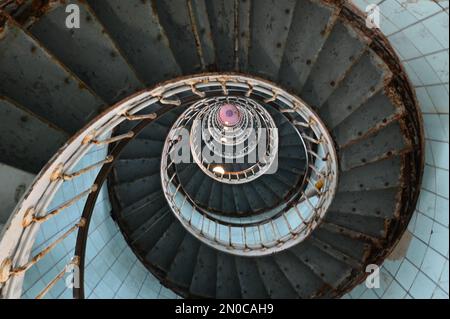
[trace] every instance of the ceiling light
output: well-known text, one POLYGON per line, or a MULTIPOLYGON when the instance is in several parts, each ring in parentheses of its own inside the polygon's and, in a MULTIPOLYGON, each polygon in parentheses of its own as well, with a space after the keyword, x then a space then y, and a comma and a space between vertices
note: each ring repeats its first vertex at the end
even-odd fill
POLYGON ((225 172, 224 168, 221 166, 217 166, 213 168, 213 172, 219 174, 223 175, 225 172))

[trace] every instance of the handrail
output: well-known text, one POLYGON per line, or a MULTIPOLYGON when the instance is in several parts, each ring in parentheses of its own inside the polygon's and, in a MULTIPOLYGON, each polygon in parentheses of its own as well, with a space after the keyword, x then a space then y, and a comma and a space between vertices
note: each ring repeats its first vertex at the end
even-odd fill
MULTIPOLYGON (((20 297, 20 289, 25 271, 35 264, 36 259, 29 260, 31 249, 40 224, 45 222, 51 217, 64 211, 66 204, 46 214, 47 209, 53 198, 63 183, 70 182, 75 178, 93 169, 94 164, 70 174, 79 161, 88 153, 90 149, 99 145, 112 144, 113 151, 102 161, 95 163, 95 168, 101 167, 92 188, 90 188, 87 200, 79 223, 71 227, 77 227, 78 231, 76 250, 74 258, 83 274, 89 224, 98 194, 122 148, 135 137, 143 127, 159 117, 165 105, 170 105, 166 110, 180 105, 181 101, 176 97, 179 93, 190 91, 199 100, 203 94, 198 94, 204 87, 219 86, 224 93, 228 93, 230 88, 245 90, 247 97, 257 93, 266 96, 267 100, 273 101, 278 100, 291 108, 279 110, 286 114, 292 113, 297 114, 302 111, 301 104, 297 98, 287 94, 288 98, 280 93, 266 88, 275 86, 268 81, 234 73, 230 74, 210 74, 186 77, 163 83, 153 89, 138 93, 128 99, 113 106, 94 119, 64 145, 48 163, 38 175, 15 209, 3 232, 4 236, 0 242, 0 297, 11 298, 20 297), (141 121, 137 126, 127 133, 112 138, 110 133, 124 121, 141 121), (162 107, 157 111, 152 110, 150 114, 140 114, 155 105, 162 107)), ((315 127, 321 120, 304 114, 303 120, 292 119, 293 124, 313 131, 316 138, 308 142, 327 142, 332 150, 333 142, 329 139, 323 139, 323 132, 315 127)), ((330 175, 317 167, 313 168, 309 167, 314 173, 324 179, 320 183, 325 185, 323 191, 332 190, 327 201, 332 201, 334 186, 329 184, 330 175)), ((315 158, 329 163, 337 163, 336 154, 330 153, 321 154, 315 150, 310 149, 308 153, 315 158)), ((74 289, 74 298, 84 298, 83 279, 79 288, 74 289)), ((309 194, 301 193, 300 198, 305 204, 314 208, 314 203, 309 202, 309 194)), ((317 223, 315 219, 310 221, 304 220, 306 227, 312 229, 317 223)), ((267 226, 275 233, 279 231, 274 223, 270 222, 267 226)), ((323 214, 326 210, 327 204, 322 203, 317 209, 323 214)), ((265 231, 264 227, 257 226, 256 232, 263 236, 265 231)), ((298 214, 300 219, 304 218, 297 207, 293 205, 292 210, 298 214)), ((61 241, 58 240, 46 248, 47 252, 61 241)), ((274 240, 273 247, 280 248, 280 242, 274 240)), ((230 226, 227 230, 229 238, 234 228, 230 226)), ((46 287, 50 288, 56 283, 53 279, 46 287)), ((331 183, 336 183, 338 176, 334 174, 331 183)), ((244 245, 243 250, 255 248, 250 245, 244 245)), ((290 233, 298 231, 288 225, 290 233)), ((313 186, 317 186, 318 180, 311 180, 313 186)), ((245 230, 240 236, 247 238, 245 230)), ((47 288, 38 297, 45 295, 47 288)), ((177 186, 176 192, 182 190, 177 186)))
MULTIPOLYGON (((247 146, 248 148, 241 149, 238 154, 228 154, 227 150, 218 152, 212 144, 219 143, 218 141, 223 135, 215 135, 210 126, 207 130, 202 126, 206 123, 210 124, 214 122, 210 119, 216 117, 217 105, 225 101, 229 103, 230 99, 235 103, 242 103, 243 98, 236 96, 228 96, 224 97, 215 97, 200 100, 196 105, 192 106, 196 117, 192 124, 192 134, 190 139, 191 147, 191 152, 194 160, 203 172, 211 178, 223 183, 234 184, 240 184, 249 182, 257 178, 267 172, 278 150, 278 133, 274 122, 270 118, 270 114, 254 101, 247 99, 246 103, 251 105, 248 111, 251 112, 260 125, 264 121, 265 125, 264 129, 269 133, 268 137, 272 143, 270 143, 265 147, 268 154, 268 158, 266 163, 260 161, 263 159, 258 159, 258 161, 250 166, 240 171, 224 171, 220 173, 214 172, 210 165, 202 161, 200 153, 202 149, 198 147, 203 142, 218 156, 224 159, 236 156, 242 157, 255 151, 259 132, 255 132, 255 139, 253 147, 247 146), (211 133, 212 141, 205 141, 204 131, 211 133), (207 122, 204 118, 208 115, 207 122), (198 132, 201 127, 201 133, 198 132)), ((251 130, 254 128, 242 127, 242 136, 236 137, 233 141, 235 142, 234 146, 239 145, 243 145, 243 141, 249 138, 251 130)), ((189 122, 191 118, 186 120, 185 114, 183 126, 189 122)), ((227 88, 227 92, 232 89, 227 88)), ((213 129, 218 129, 213 125, 213 129)), ((220 141, 222 146, 224 141, 220 141)), ((262 128, 258 127, 255 131, 262 128)))
MULTIPOLYGON (((230 79, 222 79, 219 83, 224 93, 229 94, 237 89, 243 91, 247 91, 246 97, 277 104, 277 108, 282 108, 287 113, 294 113, 292 117, 285 116, 296 129, 300 139, 305 143, 309 143, 311 147, 305 147, 309 159, 302 189, 289 200, 287 205, 280 205, 269 211, 270 216, 266 214, 260 214, 264 219, 256 223, 250 216, 248 224, 242 222, 242 217, 220 217, 208 208, 201 207, 186 193, 177 176, 177 171, 171 167, 173 163, 170 158, 179 129, 189 125, 192 118, 187 116, 193 113, 201 115, 207 109, 207 98, 201 100, 183 113, 174 124, 166 139, 162 155, 161 170, 161 177, 164 193, 168 203, 177 218, 190 233, 206 244, 214 248, 231 254, 247 256, 258 256, 270 254, 291 247, 307 237, 311 232, 322 220, 327 209, 334 197, 338 177, 337 156, 332 138, 325 126, 315 112, 297 97, 286 92, 269 83, 247 78, 243 80, 238 78, 231 77, 230 79), (300 217, 302 222, 291 224, 287 215, 295 209, 303 211, 307 218, 300 217), (247 241, 247 232, 252 232, 254 241, 247 241), (206 219, 210 229, 206 232, 202 229, 206 219), (305 132, 301 132, 295 125, 301 122, 301 127, 306 128, 305 132), (242 238, 232 236, 236 231, 243 233, 242 238), (317 201, 313 203, 311 198, 316 197, 317 201), (255 233, 260 234, 257 240, 255 233), (194 215, 199 222, 193 220, 194 215), (311 136, 304 133, 311 132, 311 136)), ((208 84, 200 84, 197 89, 204 88, 208 84)), ((194 147, 193 153, 194 159, 197 152, 194 147)), ((196 162, 201 162, 197 157, 196 162)))
MULTIPOLYGON (((104 172, 108 171, 118 156, 113 153, 107 155, 105 159, 74 172, 74 169, 84 156, 94 147, 117 144, 122 146, 134 138, 138 131, 132 131, 116 136, 111 137, 111 132, 123 122, 128 121, 143 121, 142 125, 155 119, 155 109, 145 115, 140 112, 156 106, 161 110, 166 104, 173 108, 182 104, 176 95, 187 91, 192 92, 197 101, 200 97, 198 93, 203 88, 210 86, 226 86, 227 80, 233 78, 228 84, 238 87, 249 87, 266 81, 237 74, 216 74, 212 73, 195 76, 187 76, 163 83, 152 89, 140 92, 106 110, 94 119, 74 136, 60 149, 40 172, 15 209, 3 231, 3 237, 0 243, 0 297, 7 298, 19 298, 25 271, 36 263, 36 259, 30 263, 29 259, 32 247, 40 225, 64 211, 87 195, 90 200, 86 205, 87 210, 93 209, 95 203, 93 199, 97 197, 106 173, 102 176, 97 176, 96 182, 88 189, 51 211, 47 212, 48 207, 63 183, 73 182, 74 179, 97 168, 104 172), (23 271, 15 271, 23 268, 23 271)), ((80 241, 85 238, 90 219, 80 219, 80 223, 73 225, 71 229, 80 228, 80 241)), ((74 257, 84 268, 83 260, 78 256, 84 249, 79 248, 74 257)), ((62 240, 58 240, 48 246, 47 252, 59 244, 62 240)), ((52 281, 46 287, 53 286, 56 282, 52 281)), ((81 292, 76 292, 77 296, 82 296, 81 292)))
MULTIPOLYGON (((109 136, 112 130, 125 121, 141 120, 143 115, 138 113, 154 105, 161 106, 167 105, 178 106, 182 102, 177 98, 172 98, 180 92, 191 90, 191 86, 185 83, 186 77, 163 83, 151 89, 139 92, 109 108, 95 118, 68 141, 50 160, 37 176, 14 210, 8 222, 4 227, 2 231, 3 236, 0 242, 0 298, 20 298, 21 288, 25 272, 16 272, 15 269, 21 269, 28 264, 32 247, 40 225, 63 211, 69 206, 80 200, 82 196, 78 196, 47 215, 46 211, 62 184, 93 169, 92 165, 72 174, 67 174, 62 172, 71 172, 84 156, 95 146, 109 144, 132 139, 135 133, 130 132, 114 137, 109 136)), ((192 82, 199 83, 209 79, 212 75, 200 75, 188 78, 192 82)), ((111 164, 112 159, 108 157, 103 161, 99 162, 97 167, 111 164)), ((96 192, 97 188, 93 187, 88 192, 96 192)), ((148 119, 153 118, 153 113, 147 115, 148 119)))
MULTIPOLYGON (((74 167, 78 158, 87 152, 87 148, 82 148, 82 152, 76 153, 73 147, 79 148, 81 133, 79 133, 70 140, 48 163, 37 177, 14 211, 3 231, 3 237, 0 243, 0 297, 19 297, 20 290, 16 288, 20 285, 19 278, 9 278, 13 265, 22 265, 28 261, 32 244, 37 231, 38 223, 34 223, 28 227, 23 228, 23 220, 30 207, 36 206, 35 211, 45 212, 45 208, 51 200, 51 192, 56 192, 58 188, 65 179, 60 177, 53 181, 50 176, 57 168, 61 159, 65 164, 65 172, 74 167), (46 200, 43 204, 37 205, 42 197, 46 200)), ((411 178, 407 178, 402 183, 402 205, 397 210, 404 212, 402 220, 391 233, 390 241, 394 242, 406 228, 407 223, 414 209, 419 192, 419 187, 424 164, 424 156, 423 125, 416 98, 405 72, 395 54, 393 49, 379 30, 370 30, 364 27, 364 16, 351 4, 343 4, 340 16, 346 19, 360 31, 372 39, 371 48, 389 64, 390 69, 396 70, 396 77, 393 81, 405 102, 408 112, 409 120, 414 124, 407 126, 408 135, 412 137, 420 136, 417 149, 405 160, 404 169, 411 178)), ((87 128, 97 128, 101 127, 118 114, 126 114, 130 116, 128 120, 138 111, 128 113, 127 107, 121 108, 121 104, 125 101, 111 108, 98 117, 80 132, 85 132, 87 128), (103 123, 97 122, 105 116, 103 123)), ((139 93, 130 99, 147 96, 163 103, 171 102, 168 96, 161 98, 163 94, 157 89, 139 93)), ((200 84, 203 77, 194 77, 189 86, 193 93, 201 97, 200 84)), ((389 250, 385 250, 374 255, 373 262, 377 262, 385 257, 389 250)), ((0 6, 5 6, 13 3, 20 7, 19 1, 7 0, 0 6)), ((251 94, 253 88, 250 82, 247 94, 251 94)), ((300 122, 299 126, 307 127, 307 123, 300 122)), ((114 123, 110 128, 116 127, 119 123, 114 123)), ((290 114, 291 110, 282 110, 282 111, 290 114)), ((227 91, 225 86, 222 91, 227 91)), ((362 279, 361 275, 356 280, 362 279)), ((354 283, 349 283, 350 288, 354 283)))
MULTIPOLYGON (((85 299, 84 290, 84 275, 86 250, 90 223, 93 212, 101 187, 98 187, 97 190, 89 194, 83 209, 82 217, 86 222, 85 227, 79 230, 76 241, 75 252, 75 256, 79 256, 78 265, 80 270, 79 275, 79 285, 73 287, 73 297, 76 299, 85 299)), ((94 183, 100 186, 104 184, 116 160, 127 144, 143 130, 148 125, 164 114, 173 109, 173 107, 166 107, 149 117, 139 117, 139 119, 144 118, 130 131, 133 132, 133 138, 122 140, 114 146, 110 153, 113 160, 103 165, 96 178, 94 183)))

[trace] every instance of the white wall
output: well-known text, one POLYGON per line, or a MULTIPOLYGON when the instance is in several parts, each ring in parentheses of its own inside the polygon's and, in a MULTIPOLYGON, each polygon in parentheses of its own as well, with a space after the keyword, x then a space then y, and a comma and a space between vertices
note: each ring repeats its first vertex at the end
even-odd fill
MULTIPOLYGON (((106 187, 103 187, 97 200, 89 229, 89 234, 86 252, 85 289, 85 298, 125 298, 129 299, 140 298, 178 298, 175 294, 161 285, 142 264, 130 249, 117 226, 110 216, 111 207, 106 187)), ((74 255, 76 233, 72 233, 26 273, 22 293, 22 298, 30 299, 36 297, 66 266, 74 255)), ((84 198, 44 223, 39 230, 32 252, 33 256, 41 251, 79 221, 87 197, 84 198)), ((90 187, 98 173, 98 169, 96 169, 62 185, 48 209, 49 211, 66 202, 90 187)), ((88 153, 77 166, 74 171, 91 165, 104 159, 107 154, 107 147, 99 146, 88 153)), ((67 288, 65 282, 67 275, 48 292, 45 298, 60 299, 72 299, 72 289, 67 288)))
POLYGON ((449 182, 449 51, 449 1, 413 0, 352 0, 363 12, 368 4, 378 4, 382 15, 380 27, 396 50, 404 65, 416 91, 424 119, 426 143, 426 164, 419 202, 404 239, 407 246, 397 250, 397 256, 392 256, 384 264, 381 270, 381 287, 377 289, 367 289, 363 283, 344 298, 449 298, 449 182))

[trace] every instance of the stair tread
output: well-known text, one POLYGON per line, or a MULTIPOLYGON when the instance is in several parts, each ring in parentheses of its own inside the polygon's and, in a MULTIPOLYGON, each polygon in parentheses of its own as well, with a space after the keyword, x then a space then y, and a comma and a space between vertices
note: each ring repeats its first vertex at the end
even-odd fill
POLYGON ((290 29, 282 62, 278 77, 280 83, 298 94, 304 85, 329 34, 327 30, 334 22, 334 8, 311 1, 298 1, 290 29), (297 35, 302 34, 302 36, 297 35))
POLYGON ((247 183, 248 184, 242 184, 242 189, 247 199, 249 204, 252 211, 257 211, 265 207, 265 202, 261 196, 252 185, 247 183))
POLYGON ((169 41, 172 52, 184 74, 196 73, 202 70, 199 52, 197 47, 190 16, 189 7, 187 3, 183 4, 176 0, 154 0, 154 6, 159 18, 159 21, 164 30, 169 41))
POLYGON ((166 116, 166 114, 149 125, 141 131, 138 137, 139 139, 150 140, 160 142, 164 142, 170 129, 171 128, 167 126, 165 127, 159 122, 166 116))
POLYGON ((258 178, 259 182, 257 183, 252 184, 253 187, 258 194, 262 199, 266 207, 271 207, 277 203, 280 199, 281 194, 277 194, 266 185, 261 178, 258 178))
POLYGON ((117 176, 116 180, 118 184, 127 182, 131 182, 140 178, 153 175, 159 173, 161 160, 160 158, 140 158, 138 159, 119 159, 115 164, 115 169, 117 173, 117 176))
POLYGON ((294 131, 294 132, 291 133, 286 135, 280 136, 279 137, 279 147, 288 146, 292 146, 297 145, 303 147, 303 144, 298 133, 294 131))
POLYGON ((365 191, 338 192, 329 208, 337 212, 344 212, 362 216, 369 216, 383 218, 393 218, 395 212, 399 190, 398 188, 389 188, 385 189, 380 189, 365 191))
POLYGON ((271 174, 269 175, 265 175, 260 178, 261 181, 265 186, 267 188, 276 196, 278 200, 285 197, 292 189, 294 185, 290 183, 290 187, 287 187, 287 185, 278 179, 277 179, 275 174, 271 174))
POLYGON ((371 97, 373 93, 382 89, 392 74, 382 60, 371 51, 367 50, 363 55, 349 71, 344 80, 338 86, 324 104, 320 107, 319 114, 322 120, 326 123, 328 128, 331 130, 344 120, 362 105, 367 99, 371 97))
POLYGON ((53 155, 69 138, 69 134, 52 125, 45 120, 34 114, 10 99, 0 96, 0 162, 31 173, 38 173, 53 155))
POLYGON ((179 177, 181 181, 190 181, 197 172, 198 171, 196 168, 196 164, 179 163, 181 164, 177 164, 176 167, 179 177))
POLYGON ((160 158, 164 144, 162 141, 149 140, 149 139, 137 138, 127 144, 120 156, 121 159, 130 159, 151 158, 160 158))
POLYGON ((212 178, 209 177, 202 173, 203 177, 201 184, 195 191, 196 193, 197 191, 196 200, 202 204, 202 205, 207 207, 209 203, 209 199, 211 195, 211 190, 213 182, 214 183, 212 178))
POLYGON ((274 255, 274 261, 276 262, 286 278, 290 281, 290 283, 300 298, 311 298, 315 296, 324 286, 324 282, 313 272, 291 253, 287 251, 274 255))
POLYGON ((406 139, 402 133, 402 129, 399 122, 396 121, 385 127, 374 134, 369 136, 346 148, 342 149, 340 154, 341 166, 344 171, 358 166, 362 166, 366 163, 369 163, 377 161, 383 158, 388 158, 405 151, 409 150, 411 143, 406 139))
POLYGON ((204 244, 201 244, 198 253, 197 260, 189 290, 193 295, 208 298, 215 298, 216 294, 217 268, 217 251, 204 244))
POLYGON ((132 245, 137 248, 142 256, 146 256, 150 252, 161 237, 167 230, 176 218, 167 206, 158 211, 162 213, 156 214, 143 225, 141 229, 132 233, 130 237, 132 240, 132 245))
POLYGON ((364 51, 366 46, 356 34, 345 26, 340 20, 335 25, 322 49, 316 62, 304 86, 300 95, 311 107, 319 107, 324 103, 334 90, 336 85, 343 78, 347 72, 364 51))
POLYGON ((306 157, 304 146, 301 144, 297 144, 299 145, 280 145, 278 153, 279 158, 280 157, 295 158, 300 160, 304 160, 306 157))
POLYGON ((352 229, 348 227, 345 225, 339 225, 332 222, 328 222, 325 218, 322 222, 321 227, 334 234, 339 234, 353 239, 357 239, 359 241, 370 244, 374 244, 375 242, 376 246, 379 242, 379 239, 375 237, 368 234, 359 232, 358 230, 352 229))
POLYGON ((234 256, 226 253, 218 252, 217 255, 217 275, 216 294, 216 298, 221 299, 241 299, 241 289, 235 263, 234 256))
POLYGON ((223 211, 222 203, 222 199, 223 185, 222 183, 213 182, 211 187, 210 190, 210 195, 208 203, 208 207, 214 208, 223 211))
POLYGON ((338 188, 338 192, 359 191, 364 191, 396 187, 400 185, 401 175, 401 158, 397 156, 395 157, 372 163, 343 172, 340 175, 338 188))
POLYGON ((362 271, 362 262, 358 259, 354 258, 338 249, 335 246, 321 240, 311 235, 310 241, 314 246, 326 254, 343 263, 358 271, 362 271))
POLYGON ((205 1, 206 8, 209 19, 211 32, 211 36, 214 42, 216 57, 216 68, 220 71, 231 70, 235 65, 235 42, 233 38, 235 33, 235 12, 234 14, 235 6, 234 1, 220 0, 215 1, 205 1), (220 54, 216 53, 220 52, 220 54))
POLYGON ((316 238, 330 245, 336 249, 348 255, 361 262, 365 262, 366 258, 367 258, 370 246, 362 240, 355 239, 345 235, 341 233, 337 233, 329 231, 326 227, 320 227, 316 229, 312 235, 312 237, 316 238))
POLYGON ((296 4, 297 0, 277 0, 276 3, 272 0, 259 0, 257 5, 253 6, 252 11, 251 28, 252 32, 251 39, 251 44, 249 52, 249 71, 272 80, 276 80, 282 60, 296 4))
POLYGON ((272 257, 264 257, 256 259, 258 267, 259 273, 264 284, 270 297, 271 298, 280 299, 293 299, 298 298, 298 295, 291 285, 291 284, 280 269, 277 263, 273 259, 272 257))
POLYGON ((66 25, 67 14, 65 5, 60 4, 35 21, 28 28, 33 35, 56 56, 73 72, 88 85, 104 100, 109 104, 113 104, 143 88, 142 84, 119 50, 105 31, 86 3, 82 1, 73 0, 69 2, 78 6, 83 27, 68 29, 66 25))
POLYGON ((150 194, 139 200, 134 202, 130 205, 129 206, 125 206, 121 209, 120 214, 125 217, 126 217, 133 214, 138 213, 138 211, 153 203, 157 200, 162 199, 164 196, 162 190, 150 194))
POLYGON ((119 213, 119 218, 122 222, 126 228, 131 237, 135 237, 143 233, 141 230, 144 230, 151 226, 153 222, 161 217, 168 209, 167 205, 162 197, 158 197, 144 206, 131 212, 127 214, 119 213))
POLYGON ((63 128, 70 133, 75 133, 97 114, 104 106, 104 102, 89 89, 86 85, 67 69, 38 42, 17 25, 8 20, 2 34, 0 45, 2 53, 0 57, 0 94, 16 101, 31 111, 59 127, 63 128))
POLYGON ((335 288, 336 288, 351 274, 352 268, 344 263, 323 252, 308 242, 305 242, 300 245, 294 246, 290 250, 294 255, 307 265, 327 284, 335 288))
POLYGON ((171 225, 158 241, 152 249, 146 256, 146 261, 157 267, 161 271, 167 273, 173 260, 175 257, 178 250, 179 246, 183 240, 186 234, 186 231, 176 218, 171 225))
POLYGON ((169 112, 167 113, 163 116, 158 119, 158 123, 159 123, 164 126, 168 127, 173 125, 174 123, 178 118, 186 109, 188 107, 185 107, 182 105, 178 107, 173 109, 169 112))
POLYGON ((249 65, 249 51, 251 43, 251 11, 252 5, 251 1, 240 1, 238 11, 239 47, 237 54, 238 63, 237 64, 238 69, 243 71, 248 70, 249 65))
POLYGON ((193 192, 197 192, 201 184, 204 180, 203 178, 205 177, 203 172, 199 169, 197 169, 193 176, 191 178, 187 183, 183 183, 185 189, 188 194, 192 194, 193 192))
POLYGON ((247 197, 244 192, 243 187, 241 184, 240 186, 236 187, 231 187, 235 200, 236 209, 238 213, 242 213, 247 212, 251 210, 251 207, 247 197))
POLYGON ((330 209, 325 216, 324 220, 335 225, 342 226, 347 228, 372 237, 377 238, 386 238, 387 224, 388 220, 382 218, 371 216, 362 216, 344 212, 337 212, 330 209))
POLYGON ((147 195, 161 190, 161 179, 160 174, 161 173, 157 172, 152 175, 140 178, 136 180, 115 185, 115 190, 118 194, 121 203, 125 206, 129 205, 136 201, 141 199, 147 195))
POLYGON ((269 296, 257 269, 256 261, 253 259, 242 257, 235 257, 235 261, 239 280, 241 288, 241 293, 243 298, 250 299, 264 299, 269 298, 269 296))
POLYGON ((234 213, 238 210, 236 206, 235 199, 232 188, 233 187, 227 184, 224 184, 222 188, 222 203, 223 211, 226 213, 234 213))
POLYGON ((297 180, 296 175, 293 174, 294 172, 298 174, 305 171, 303 170, 294 171, 292 167, 287 166, 283 165, 285 164, 284 160, 283 162, 280 161, 278 168, 277 174, 274 174, 274 178, 275 178, 280 181, 286 185, 294 185, 295 181, 297 180))
POLYGON ((207 2, 211 1, 197 0, 193 0, 190 4, 188 1, 188 5, 192 11, 192 19, 195 23, 196 28, 195 31, 198 38, 199 43, 197 44, 199 52, 201 52, 201 59, 202 69, 207 70, 213 70, 216 62, 216 57, 215 46, 214 41, 211 35, 212 34, 211 27, 207 10, 207 2))
POLYGON ((167 279, 173 283, 185 289, 189 288, 196 264, 197 260, 197 256, 200 245, 200 241, 187 232, 181 244, 178 249, 177 254, 171 265, 171 266, 167 275, 167 279))
POLYGON ((378 92, 350 115, 346 118, 333 129, 333 133, 339 146, 345 145, 361 137, 377 126, 386 122, 391 118, 401 113, 403 111, 395 106, 388 97, 385 92, 378 92))
POLYGON ((173 55, 166 35, 159 21, 150 1, 130 0, 125 2, 120 0, 87 0, 96 15, 120 48, 141 79, 148 85, 152 85, 181 75, 181 70, 173 55))

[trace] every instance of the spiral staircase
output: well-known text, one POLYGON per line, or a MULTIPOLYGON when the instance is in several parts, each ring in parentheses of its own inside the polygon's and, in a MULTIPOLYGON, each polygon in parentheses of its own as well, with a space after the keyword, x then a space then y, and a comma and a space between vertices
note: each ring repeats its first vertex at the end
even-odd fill
MULTIPOLYGON (((416 205, 423 167, 422 123, 414 93, 400 63, 385 37, 375 29, 367 28, 362 14, 347 1, 293 0, 180 0, 148 1, 91 0, 83 1, 0 1, 0 162, 38 175, 5 226, 0 247, 0 285, 1 297, 16 297, 26 271, 56 245, 33 257, 29 251, 40 225, 88 195, 80 221, 70 230, 78 233, 73 262, 82 268, 89 224, 100 185, 107 184, 112 206, 111 214, 136 256, 162 284, 185 298, 338 298, 365 279, 367 264, 380 264, 400 239, 416 205), (49 212, 49 203, 63 183, 71 183, 93 168, 100 168, 94 184, 76 198, 49 212), (222 152, 219 157, 231 159, 230 164, 205 163, 197 149, 227 143, 230 131, 234 139, 245 141, 244 154, 222 152), (235 161, 253 155, 252 140, 243 132, 256 126, 270 135, 264 144, 265 156, 254 163, 235 161), (107 146, 109 155, 98 163, 74 170, 90 149, 100 145, 107 146), (66 28, 67 4, 76 4, 80 11, 80 28, 66 28), (172 156, 182 144, 192 153, 189 162, 176 162, 172 156), (184 137, 183 130, 192 134, 184 137)), ((83 283, 73 291, 76 298, 84 298, 83 283)))

